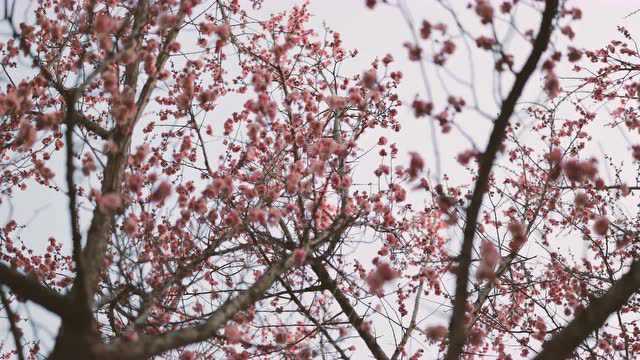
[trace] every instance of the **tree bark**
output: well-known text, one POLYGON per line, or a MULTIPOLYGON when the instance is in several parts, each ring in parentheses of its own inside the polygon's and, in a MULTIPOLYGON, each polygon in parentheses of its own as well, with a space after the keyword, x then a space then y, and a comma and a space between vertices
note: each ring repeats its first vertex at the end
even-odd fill
POLYGON ((449 327, 449 345, 446 356, 448 360, 458 359, 462 352, 466 339, 465 311, 467 303, 468 292, 467 288, 472 257, 473 242, 477 225, 477 221, 494 162, 505 137, 510 118, 520 97, 529 79, 534 72, 543 53, 548 46, 553 28, 552 21, 557 12, 558 0, 547 0, 540 27, 531 52, 521 71, 517 74, 514 84, 507 97, 502 104, 500 114, 496 120, 486 148, 480 160, 478 175, 470 203, 466 212, 466 221, 463 242, 459 258, 453 312, 449 327))
POLYGON ((538 360, 551 360, 568 358, 579 345, 583 342, 595 331, 604 325, 605 321, 614 313, 627 303, 630 297, 640 289, 640 261, 636 261, 631 266, 630 270, 611 286, 605 294, 595 299, 564 328, 543 345, 542 351, 533 359, 538 360))

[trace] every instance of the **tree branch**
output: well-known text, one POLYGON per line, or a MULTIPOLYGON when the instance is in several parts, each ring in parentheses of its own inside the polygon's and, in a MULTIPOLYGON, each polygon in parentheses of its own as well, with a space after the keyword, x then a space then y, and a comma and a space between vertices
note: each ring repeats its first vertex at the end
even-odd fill
POLYGON ((24 351, 22 343, 21 329, 17 327, 15 315, 11 309, 9 301, 6 296, 4 290, 0 287, 0 298, 8 319, 11 331, 14 338, 16 349, 17 356, 19 360, 24 360, 24 351))
POLYGON ((595 299, 566 326, 565 328, 555 335, 548 341, 543 344, 542 351, 534 358, 535 360, 552 359, 563 359, 568 358, 577 347, 594 331, 603 326, 608 317, 620 309, 628 301, 630 297, 640 289, 640 261, 635 261, 631 266, 630 270, 625 274, 613 285, 609 289, 604 295, 595 299))
POLYGON ((34 279, 23 275, 1 263, 0 265, 0 283, 5 285, 10 288, 13 293, 19 297, 29 300, 41 306, 50 311, 63 317, 68 313, 68 301, 63 296, 56 292, 45 287, 34 279))
POLYGON ((403 353, 406 345, 410 337, 412 332, 416 329, 418 312, 419 312, 420 302, 424 286, 424 281, 421 281, 417 289, 416 296, 413 307, 414 306, 410 323, 407 329, 406 329, 402 338, 391 358, 391 360, 397 360, 403 353))
MULTIPOLYGON (((68 120, 67 118, 67 123, 71 121, 75 124, 87 130, 103 139, 108 139, 110 136, 110 131, 90 120, 76 109, 72 116, 68 120)), ((37 111, 29 111, 28 114, 38 117, 43 116, 44 113, 37 111)))
POLYGON ((110 136, 110 131, 106 129, 94 122, 90 120, 81 114, 76 110, 71 118, 74 123, 89 131, 103 139, 108 139, 110 136))
MULTIPOLYGON (((107 346, 104 352, 125 359, 138 359, 160 354, 167 351, 198 342, 206 340, 216 335, 218 331, 237 313, 244 310, 261 298, 277 279, 281 275, 295 266, 295 259, 292 253, 270 266, 252 286, 226 301, 204 322, 198 325, 159 335, 141 337, 139 341, 133 342, 125 342, 119 341, 107 346)), ((342 232, 351 222, 344 218, 338 218, 332 226, 319 236, 305 245, 303 249, 307 252, 311 251, 331 237, 337 232, 342 232)))
POLYGON ((498 152, 505 137, 510 118, 529 78, 533 74, 542 55, 549 43, 553 27, 552 22, 558 7, 558 0, 547 0, 540 27, 531 52, 526 62, 521 70, 517 75, 511 91, 503 103, 498 117, 495 122, 490 138, 484 153, 481 157, 478 174, 473 193, 471 202, 466 211, 466 221, 463 242, 459 259, 453 312, 449 327, 449 345, 445 359, 451 360, 458 359, 466 341, 466 332, 464 320, 468 294, 468 283, 474 236, 477 224, 477 220, 489 180, 490 174, 498 152))
POLYGON ((348 360, 349 358, 336 342, 331 336, 321 323, 317 320, 297 297, 294 290, 288 284, 282 277, 278 277, 278 280, 283 287, 285 288, 291 299, 305 316, 310 320, 335 349, 343 360, 348 360))
POLYGON ((75 293, 79 302, 77 305, 81 307, 86 307, 86 312, 90 317, 90 307, 88 307, 85 278, 84 264, 81 256, 82 248, 82 236, 80 230, 77 197, 77 191, 74 178, 75 174, 73 133, 75 122, 74 118, 75 110, 75 103, 77 98, 75 95, 65 98, 67 107, 65 116, 67 124, 67 128, 65 132, 66 164, 66 181, 69 201, 68 206, 70 221, 70 227, 72 238, 72 256, 76 267, 75 271, 76 275, 74 288, 81 290, 75 293))
MULTIPOLYGON (((113 137, 116 142, 117 150, 109 154, 101 187, 101 193, 120 193, 122 184, 122 178, 130 149, 133 128, 141 117, 150 99, 157 81, 156 77, 151 76, 145 82, 136 103, 137 109, 133 119, 123 126, 117 126, 114 130, 113 137)), ((88 231, 87 242, 82 254, 86 272, 87 289, 92 295, 96 291, 108 241, 111 236, 113 220, 111 214, 105 214, 97 207, 93 213, 93 217, 88 231)), ((169 32, 166 36, 160 53, 156 61, 156 67, 160 73, 169 58, 168 47, 176 38, 184 21, 185 13, 181 11, 175 26, 169 32)), ((132 88, 137 78, 137 70, 128 73, 127 80, 132 88)), ((145 11, 147 2, 140 2, 141 7, 139 18, 147 15, 145 11)))
POLYGON ((350 303, 349 300, 339 288, 335 280, 332 280, 330 275, 321 263, 316 260, 311 262, 311 267, 318 277, 322 285, 328 289, 337 301, 342 310, 367 346, 375 358, 379 360, 387 360, 389 359, 377 342, 374 336, 362 327, 364 320, 357 313, 350 303))

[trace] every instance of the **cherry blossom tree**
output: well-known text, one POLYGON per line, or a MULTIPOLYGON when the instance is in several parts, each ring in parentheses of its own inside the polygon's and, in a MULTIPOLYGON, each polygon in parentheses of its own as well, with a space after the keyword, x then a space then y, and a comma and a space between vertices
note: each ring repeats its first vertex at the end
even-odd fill
MULTIPOLYGON (((403 211, 392 206, 403 201, 403 190, 352 191, 351 173, 365 150, 358 140, 373 129, 398 130, 396 88, 401 76, 390 69, 391 57, 375 62, 361 73, 344 75, 337 72, 341 64, 356 55, 342 48, 340 35, 329 30, 317 31, 305 27, 309 16, 305 5, 260 21, 251 18, 238 1, 46 1, 27 10, 34 20, 19 22, 18 1, 5 7, 5 21, 13 33, 2 45, 3 67, 8 83, 2 95, 2 202, 37 185, 66 195, 68 202, 70 238, 49 238, 45 253, 37 253, 23 237, 25 225, 9 219, 2 232, 2 298, 16 345, 6 356, 40 357, 40 343, 23 335, 22 315, 15 308, 25 301, 37 304, 61 319, 50 358, 145 358, 161 354, 183 358, 274 356, 279 353, 307 358, 317 351, 319 338, 330 353, 348 356, 338 340, 350 325, 368 340, 363 318, 353 313, 335 277, 344 247, 366 229, 374 234, 391 234, 412 221, 394 218, 403 211), (345 320, 322 299, 332 292, 349 319, 345 320), (232 109, 217 110, 223 99, 232 109)), ((398 274, 385 262, 374 268, 360 268, 375 293, 398 274)))
POLYGON ((571 1, 432 1, 433 14, 417 14, 403 2, 365 0, 362 11, 396 8, 413 34, 400 54, 382 54, 354 73, 344 72, 359 54, 336 31, 311 26, 308 2, 262 19, 256 14, 262 0, 48 0, 26 5, 18 1, 4 3, 2 24, 9 31, 0 45, 3 86, 0 92, 0 205, 38 210, 39 204, 13 204, 21 196, 35 191, 64 199, 65 232, 39 239, 32 224, 14 219, 10 210, 0 232, 0 298, 8 327, 1 349, 3 358, 99 359, 326 358, 372 357, 379 359, 534 357, 539 359, 633 357, 640 353, 636 290, 640 289, 640 264, 636 260, 637 215, 627 210, 634 202, 640 147, 631 139, 637 127, 637 49, 631 33, 620 27, 620 38, 599 51, 574 47, 572 24, 582 13, 571 1), (402 135, 401 108, 430 125, 430 143, 423 149, 402 149, 390 139, 402 135), (629 160, 593 154, 594 136, 605 128, 618 130, 628 142, 629 160), (395 67, 398 57, 413 61, 425 86, 412 100, 398 96, 403 74, 395 67), (49 349, 33 326, 32 304, 59 321, 49 349), (449 159, 439 145, 453 137, 469 143, 453 157, 468 176, 455 180, 443 163, 449 159), (603 120, 592 108, 604 103, 613 108, 603 120), (467 123, 471 116, 486 121, 478 129, 467 123))
MULTIPOLYGON (((570 23, 581 19, 582 11, 568 2, 494 2, 479 0, 461 8, 447 2, 435 2, 447 16, 417 21, 405 2, 367 1, 367 7, 390 6, 399 9, 413 33, 413 39, 405 44, 408 59, 417 62, 423 76, 425 100, 418 97, 413 103, 416 117, 428 119, 432 127, 436 180, 440 180, 438 138, 459 136, 467 138, 471 148, 460 152, 457 159, 474 178, 435 196, 445 197, 439 209, 451 229, 444 241, 454 244, 448 263, 441 271, 456 276, 438 286, 454 288, 443 300, 450 303, 450 323, 427 326, 424 336, 438 343, 445 359, 491 355, 506 358, 533 356, 537 359, 634 357, 638 350, 636 318, 631 314, 637 302, 639 268, 636 259, 634 214, 626 206, 638 203, 628 196, 637 189, 637 174, 613 154, 594 155, 589 147, 602 129, 612 128, 621 132, 630 154, 638 147, 631 138, 636 128, 635 91, 637 45, 628 31, 619 27, 622 38, 597 51, 580 49, 570 45, 575 36, 570 23), (488 90, 485 82, 477 81, 480 66, 493 67, 495 106, 486 108, 477 93, 488 90), (468 112, 491 120, 486 139, 467 131, 468 112), (523 6, 540 10, 538 29, 520 28, 519 15, 523 6), (524 89, 538 77, 542 79, 537 86, 545 92, 535 100, 527 100, 524 89), (604 103, 617 108, 599 119, 593 108, 604 103), (566 239, 581 241, 582 255, 576 259, 575 247, 567 246, 566 239), (455 58, 466 59, 468 79, 463 77, 455 58), (491 53, 491 61, 476 62, 478 51, 491 53), (465 11, 475 13, 481 25, 469 24, 465 11), (513 38, 524 40, 530 50, 524 54, 513 38), (446 82, 460 84, 453 90, 446 82), (561 78, 572 80, 562 85, 561 78)), ((413 313, 419 312, 421 285, 416 291, 413 313)), ((414 316, 404 328, 405 336, 416 327, 414 316)), ((430 274, 435 270, 425 259, 419 263, 430 274)))

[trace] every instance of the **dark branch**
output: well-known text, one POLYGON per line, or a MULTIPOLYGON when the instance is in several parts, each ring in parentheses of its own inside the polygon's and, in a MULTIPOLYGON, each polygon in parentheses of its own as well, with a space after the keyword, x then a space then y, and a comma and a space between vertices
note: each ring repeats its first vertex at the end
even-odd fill
MULTIPOLYGON (((293 253, 272 264, 252 286, 226 301, 217 309, 211 315, 207 320, 198 325, 159 335, 142 337, 138 342, 116 342, 106 347, 104 352, 114 356, 118 355, 122 358, 134 359, 145 358, 187 345, 203 341, 215 336, 235 314, 246 309, 260 299, 280 276, 296 265, 293 253)), ((303 248, 307 253, 325 242, 336 233, 342 233, 346 227, 350 225, 350 221, 339 217, 330 228, 307 244, 303 248)))
POLYGON ((13 293, 19 297, 33 302, 41 306, 50 311, 63 317, 68 313, 68 302, 63 296, 56 292, 45 287, 34 279, 23 275, 1 263, 0 265, 0 284, 3 284, 10 288, 13 293))
POLYGON ((640 289, 640 261, 636 261, 631 266, 630 270, 624 275, 602 296, 595 299, 581 312, 562 330, 545 343, 544 342, 542 350, 535 358, 535 360, 552 359, 563 359, 568 358, 577 347, 593 332, 603 326, 608 317, 620 309, 628 301, 630 297, 640 289))
POLYGON ((93 121, 90 120, 75 110, 71 119, 74 123, 89 131, 103 139, 108 139, 110 136, 110 132, 93 121))
POLYGON ((496 120, 485 151, 480 160, 478 175, 472 196, 471 202, 467 209, 463 241, 457 275, 453 314, 449 326, 449 347, 445 358, 451 360, 459 358, 466 341, 466 332, 464 320, 468 294, 468 283, 474 236, 477 224, 477 220, 489 180, 490 174, 498 152, 505 137, 510 118, 521 95, 530 77, 534 72, 541 57, 549 43, 553 27, 552 22, 558 7, 558 0, 547 0, 540 27, 531 52, 523 68, 517 75, 511 91, 502 104, 500 114, 496 120))
MULTIPOLYGON (((296 291, 289 286, 286 280, 279 276, 278 280, 283 287, 285 288, 291 299, 296 305, 299 309, 316 327, 335 349, 343 360, 348 360, 349 358, 342 349, 331 336, 327 330, 310 312, 298 298, 296 291)), ((323 287, 319 287, 320 289, 324 289, 323 287)))
POLYGON ((24 360, 24 351, 22 343, 22 338, 21 331, 18 327, 16 323, 16 319, 15 315, 11 309, 9 301, 6 296, 4 290, 0 289, 0 298, 8 319, 10 327, 10 330, 14 338, 16 348, 16 352, 19 360, 24 360))
POLYGON ((330 275, 321 263, 314 261, 311 264, 313 270, 318 277, 322 285, 328 289, 334 297, 351 324, 357 331, 360 336, 375 358, 379 360, 387 360, 389 359, 377 342, 374 336, 362 326, 364 321, 357 313, 350 303, 349 300, 338 287, 336 281, 332 279, 330 275))

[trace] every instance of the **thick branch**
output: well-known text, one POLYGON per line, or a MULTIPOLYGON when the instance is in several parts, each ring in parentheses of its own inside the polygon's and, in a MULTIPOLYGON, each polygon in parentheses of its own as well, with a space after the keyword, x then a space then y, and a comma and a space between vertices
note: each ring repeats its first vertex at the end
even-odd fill
POLYGON ((106 129, 94 122, 90 120, 75 110, 71 119, 74 123, 89 131, 103 139, 108 139, 110 136, 110 132, 106 129))
POLYGON ((0 284, 3 284, 10 288, 13 293, 19 297, 29 300, 62 317, 68 312, 68 302, 63 296, 52 290, 45 287, 36 280, 21 274, 3 264, 0 264, 0 284))
POLYGON ((593 332, 603 326, 608 317, 620 309, 624 304, 628 302, 629 298, 640 289, 640 261, 636 261, 631 266, 630 270, 624 275, 602 296, 595 299, 581 312, 562 330, 545 343, 544 342, 542 350, 535 358, 536 360, 551 359, 563 359, 568 358, 577 347, 593 332))
MULTIPOLYGON (((122 180, 130 148, 133 128, 141 117, 150 99, 157 81, 157 77, 149 77, 144 84, 137 101, 137 110, 132 120, 126 125, 116 127, 112 138, 116 141, 117 149, 109 154, 100 191, 104 194, 113 193, 119 194, 121 190, 122 180)), ((107 248, 107 244, 111 236, 113 219, 111 215, 103 213, 100 209, 96 208, 88 231, 87 242, 82 254, 86 272, 87 288, 91 295, 95 293, 107 248)), ((156 67, 160 73, 169 58, 168 47, 176 38, 181 28, 185 15, 182 11, 174 28, 170 30, 165 39, 162 49, 156 61, 156 67)), ((128 77, 129 86, 134 86, 133 82, 137 77, 137 72, 131 72, 128 77)), ((140 11, 139 17, 147 16, 144 11, 140 11)), ((141 2, 141 7, 147 2, 141 2)))
MULTIPOLYGON (((82 114, 76 109, 73 113, 70 119, 66 119, 67 123, 70 120, 75 124, 96 135, 103 139, 108 139, 110 135, 109 131, 95 122, 91 120, 82 114)), ((29 114, 38 117, 45 115, 39 111, 30 111, 29 114)))
POLYGON ((548 45, 553 28, 552 21, 557 11, 558 0, 547 0, 545 9, 543 13, 539 31, 534 43, 533 48, 523 68, 517 75, 512 88, 507 98, 503 102, 499 116, 496 120, 486 148, 480 160, 478 175, 470 204, 467 208, 463 242, 457 272, 457 278, 453 312, 449 327, 449 347, 445 358, 450 360, 458 359, 463 349, 466 339, 466 332, 464 320, 468 293, 468 283, 474 236, 477 224, 477 220, 489 180, 490 174, 498 152, 505 137, 510 118, 521 95, 530 77, 534 72, 541 57, 548 45))
POLYGON ((8 319, 10 327, 10 330, 14 338, 16 348, 16 352, 19 360, 24 360, 24 351, 22 343, 22 338, 21 331, 16 323, 16 319, 15 315, 11 309, 9 301, 6 296, 3 290, 0 287, 0 298, 8 319))
POLYGON ((350 303, 349 299, 347 298, 339 288, 335 280, 332 279, 330 275, 321 263, 316 261, 311 263, 312 269, 318 277, 322 285, 328 289, 334 297, 351 324, 357 331, 360 336, 375 358, 379 360, 387 360, 389 359, 377 342, 374 336, 362 326, 364 321, 357 313, 350 303))
MULTIPOLYGON (((150 357, 177 348, 206 340, 215 336, 220 329, 237 313, 244 310, 261 299, 266 292, 279 277, 287 271, 295 266, 294 254, 290 254, 279 261, 271 265, 253 285, 236 296, 227 300, 204 322, 198 325, 155 336, 146 336, 135 342, 116 342, 105 349, 105 353, 116 354, 122 358, 134 359, 150 357)), ((342 233, 349 223, 345 218, 339 218, 329 229, 303 247, 306 252, 310 252, 337 232, 342 233)))
POLYGON ((229 299, 212 314, 207 321, 197 326, 186 328, 169 333, 153 337, 144 337, 138 342, 130 344, 118 343, 112 353, 126 354, 128 358, 134 359, 147 357, 194 343, 204 341, 212 337, 237 313, 244 310, 260 299, 276 280, 278 276, 282 274, 294 264, 293 256, 289 256, 269 268, 255 284, 235 297, 229 299))
MULTIPOLYGON (((79 286, 80 291, 76 293, 79 297, 75 300, 79 301, 78 305, 82 307, 89 306, 86 297, 87 294, 84 288, 84 265, 81 257, 82 245, 82 236, 80 230, 77 197, 77 191, 74 178, 75 174, 73 133, 75 123, 74 118, 76 97, 72 96, 67 99, 67 111, 65 115, 67 123, 67 128, 65 133, 66 163, 66 179, 69 202, 68 206, 70 221, 70 227, 72 238, 72 255, 76 268, 76 286, 79 286)), ((85 308, 90 317, 90 307, 85 308)))

